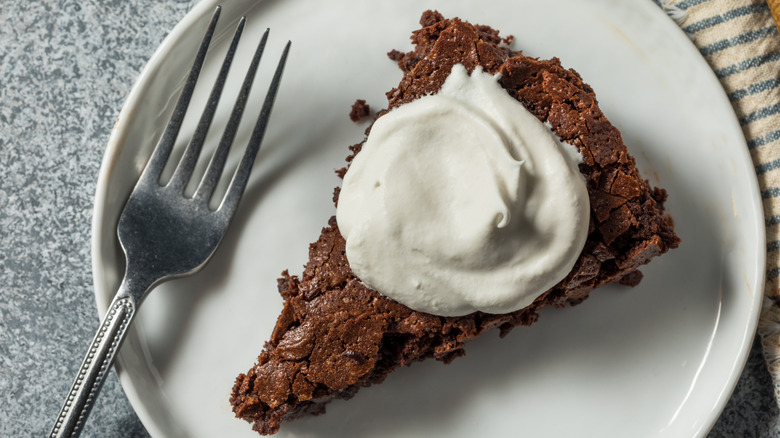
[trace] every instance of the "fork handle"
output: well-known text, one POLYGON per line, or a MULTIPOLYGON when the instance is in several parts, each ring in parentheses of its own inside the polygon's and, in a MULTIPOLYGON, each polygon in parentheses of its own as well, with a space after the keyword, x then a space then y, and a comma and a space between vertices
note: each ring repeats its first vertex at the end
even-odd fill
POLYGON ((131 296, 117 294, 102 321, 79 370, 78 374, 62 407, 55 424, 50 434, 50 438, 77 437, 81 432, 82 427, 93 405, 95 399, 103 384, 117 352, 127 333, 128 326, 134 317, 136 312, 135 300, 131 296))

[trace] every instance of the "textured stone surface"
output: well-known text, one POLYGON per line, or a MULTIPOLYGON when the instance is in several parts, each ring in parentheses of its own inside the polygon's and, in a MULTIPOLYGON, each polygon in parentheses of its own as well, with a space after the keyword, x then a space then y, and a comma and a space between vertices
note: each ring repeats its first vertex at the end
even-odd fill
MULTIPOLYGON (((43 436, 48 432, 98 324, 93 293, 90 254, 90 225, 97 174, 110 131, 133 82, 160 42, 195 2, 154 1, 48 0, 29 2, 1 0, 0 9, 0 131, 0 337, 0 437, 43 436)), ((113 371, 85 428, 85 436, 146 436, 113 371)))
MULTIPOLYGON (((0 437, 46 435, 98 323, 93 295, 90 255, 90 224, 97 173, 109 133, 134 80, 163 38, 196 2, 192 1, 112 0, 43 0, 33 1, 0 0, 0 129, 0 338, 0 437)), ((710 437, 780 437, 780 415, 772 398, 771 383, 756 344, 735 392, 710 437)), ((143 437, 148 435, 128 403, 115 374, 111 373, 85 429, 85 436, 112 437, 116 436, 143 437)))

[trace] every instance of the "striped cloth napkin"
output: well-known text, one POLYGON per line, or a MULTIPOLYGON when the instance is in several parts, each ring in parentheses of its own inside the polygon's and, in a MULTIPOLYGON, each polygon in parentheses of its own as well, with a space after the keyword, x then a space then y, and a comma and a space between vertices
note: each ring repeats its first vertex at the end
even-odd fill
POLYGON ((763 202, 767 240, 767 258, 765 296, 758 329, 768 367, 774 381, 776 400, 780 403, 780 148, 780 37, 778 33, 780 18, 780 0, 654 0, 677 22, 685 33, 692 39, 719 79, 733 105, 744 134, 754 163, 763 202))

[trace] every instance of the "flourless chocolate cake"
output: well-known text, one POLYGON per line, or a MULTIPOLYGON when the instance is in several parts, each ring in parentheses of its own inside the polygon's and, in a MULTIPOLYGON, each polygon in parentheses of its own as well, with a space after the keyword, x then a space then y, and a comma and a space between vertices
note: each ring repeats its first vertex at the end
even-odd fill
MULTIPOLYGON (((309 260, 300 278, 285 271, 277 283, 285 305, 256 365, 236 379, 230 399, 236 416, 252 423, 253 429, 263 435, 277 433, 282 422, 311 414, 321 414, 330 400, 351 398, 360 388, 379 383, 395 368, 430 358, 447 363, 464 354, 465 343, 494 328, 503 336, 516 326, 535 323, 538 309, 547 306, 559 307, 581 303, 595 287, 614 282, 634 286, 643 278, 637 268, 679 244, 671 219, 664 215, 665 190, 652 187, 640 176, 620 134, 599 109, 594 92, 574 70, 563 68, 557 59, 543 60, 527 57, 508 48, 511 38, 501 38, 496 30, 457 19, 445 19, 436 11, 426 11, 421 18, 422 28, 412 33, 413 51, 406 53, 395 51, 388 53, 405 74, 399 85, 388 93, 388 110, 439 90, 454 64, 463 64, 470 73, 479 65, 490 74, 501 73, 499 84, 540 120, 548 124, 561 139, 577 147, 584 158, 579 167, 585 179, 590 199, 591 215, 587 241, 572 271, 560 282, 537 298, 530 306, 508 314, 475 313, 456 317, 442 317, 415 311, 366 287, 351 270, 345 254, 345 243, 334 217, 309 250, 309 260)), ((363 143, 352 146, 348 162, 359 152, 363 143)), ((338 202, 338 188, 333 200, 338 202)))

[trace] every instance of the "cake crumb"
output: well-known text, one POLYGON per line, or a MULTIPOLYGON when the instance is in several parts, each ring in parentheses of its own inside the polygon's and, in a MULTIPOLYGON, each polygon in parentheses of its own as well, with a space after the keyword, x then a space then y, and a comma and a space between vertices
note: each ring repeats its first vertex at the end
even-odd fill
POLYGON ((370 107, 365 100, 359 99, 352 105, 349 116, 352 121, 357 123, 362 120, 366 117, 370 115, 370 107))

